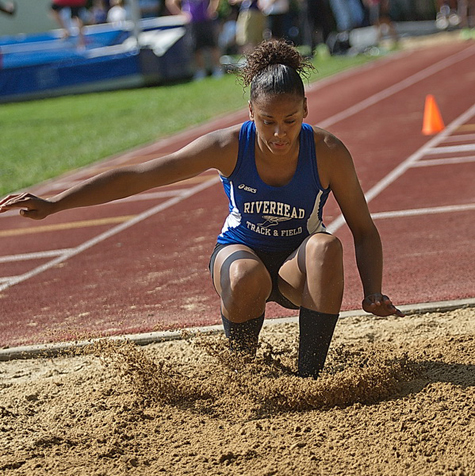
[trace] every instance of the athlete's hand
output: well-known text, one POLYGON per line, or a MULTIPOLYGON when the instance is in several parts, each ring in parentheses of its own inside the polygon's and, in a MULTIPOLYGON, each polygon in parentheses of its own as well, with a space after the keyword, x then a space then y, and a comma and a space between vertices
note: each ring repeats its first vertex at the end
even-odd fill
POLYGON ((403 313, 393 305, 389 297, 379 293, 367 295, 362 302, 362 306, 365 311, 373 314, 378 316, 385 317, 391 315, 395 315, 399 317, 404 317, 403 313))
POLYGON ((0 213, 17 208, 20 209, 19 213, 24 217, 39 220, 44 218, 53 213, 53 203, 47 200, 35 196, 29 193, 22 193, 24 194, 10 195, 0 201, 0 213))

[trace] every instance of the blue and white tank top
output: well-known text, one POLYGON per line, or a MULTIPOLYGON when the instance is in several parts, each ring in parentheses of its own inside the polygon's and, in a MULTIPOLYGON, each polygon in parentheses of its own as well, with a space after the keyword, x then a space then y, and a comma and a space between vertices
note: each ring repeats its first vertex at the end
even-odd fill
POLYGON ((298 162, 294 176, 287 185, 275 187, 267 184, 260 178, 255 161, 255 145, 256 133, 254 121, 246 121, 240 129, 238 157, 235 169, 229 177, 220 176, 229 202, 229 213, 217 241, 221 244, 244 244, 253 249, 265 252, 294 251, 308 235, 325 230, 322 220, 322 211, 330 190, 321 186, 318 174, 313 128, 307 124, 302 124, 298 162))

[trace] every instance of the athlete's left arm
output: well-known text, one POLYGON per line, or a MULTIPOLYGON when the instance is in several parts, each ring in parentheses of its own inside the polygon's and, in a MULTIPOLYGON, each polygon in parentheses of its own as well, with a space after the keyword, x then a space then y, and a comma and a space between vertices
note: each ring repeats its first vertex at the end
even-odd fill
POLYGON ((392 303, 388 297, 382 294, 382 281, 383 259, 382 246, 380 236, 370 214, 366 200, 358 179, 352 158, 346 147, 334 136, 329 135, 325 139, 323 149, 324 154, 316 155, 320 158, 324 155, 325 170, 329 185, 339 205, 345 219, 353 235, 357 264, 364 291, 363 309, 376 315, 383 316, 394 314, 399 316, 403 315, 392 303))

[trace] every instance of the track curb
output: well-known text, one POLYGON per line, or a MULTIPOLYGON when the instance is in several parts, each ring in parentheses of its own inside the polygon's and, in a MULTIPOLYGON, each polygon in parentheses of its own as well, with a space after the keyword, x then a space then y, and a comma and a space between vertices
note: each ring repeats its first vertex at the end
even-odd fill
MULTIPOLYGON (((101 340, 107 339, 119 341, 126 340, 134 342, 137 345, 144 346, 150 344, 182 339, 183 333, 202 334, 209 335, 223 333, 222 325, 214 325, 205 327, 187 328, 181 329, 177 331, 166 331, 124 335, 109 337, 97 338, 88 340, 64 342, 47 344, 24 346, 0 349, 0 361, 5 361, 36 358, 37 357, 52 357, 60 355, 67 356, 66 352, 72 349, 85 347, 101 340)), ((466 299, 432 302, 399 306, 399 309, 406 314, 421 314, 431 312, 445 312, 457 309, 475 307, 475 298, 468 298, 466 299)), ((281 324, 292 323, 298 323, 298 317, 294 316, 269 319, 265 321, 264 326, 269 327, 281 324)), ((340 318, 363 316, 372 316, 361 310, 351 310, 340 313, 340 318)))

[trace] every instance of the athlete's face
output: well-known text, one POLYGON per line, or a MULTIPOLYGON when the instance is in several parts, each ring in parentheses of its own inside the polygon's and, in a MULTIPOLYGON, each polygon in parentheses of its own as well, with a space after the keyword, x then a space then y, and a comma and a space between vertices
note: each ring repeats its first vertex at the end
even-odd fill
POLYGON ((264 95, 249 103, 249 118, 255 122, 257 132, 258 144, 262 151, 269 151, 274 154, 279 155, 286 155, 293 152, 298 148, 300 131, 302 123, 308 112, 306 99, 292 94, 285 94, 283 95, 264 95))

